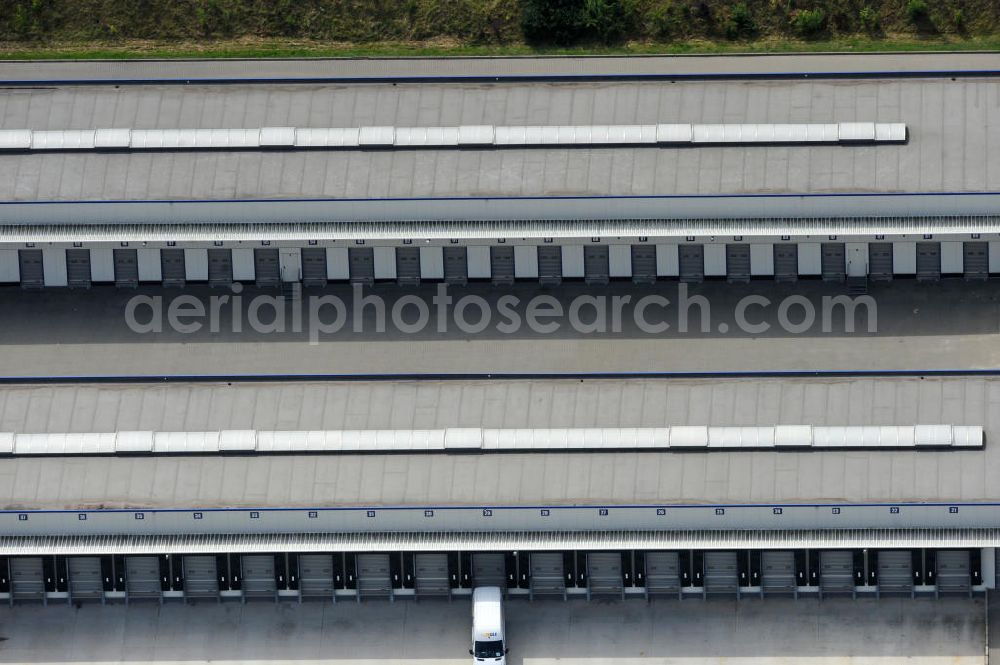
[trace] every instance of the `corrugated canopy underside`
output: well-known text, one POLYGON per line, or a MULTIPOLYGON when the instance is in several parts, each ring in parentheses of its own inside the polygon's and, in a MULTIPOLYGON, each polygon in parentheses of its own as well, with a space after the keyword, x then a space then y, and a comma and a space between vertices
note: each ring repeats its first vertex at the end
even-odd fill
POLYGON ((405 532, 282 534, 219 534, 154 536, 0 536, 0 555, 79 554, 168 554, 284 552, 459 551, 573 550, 686 549, 744 549, 805 548, 809 549, 987 547, 1000 546, 1000 529, 892 529, 673 531, 499 532, 405 532))

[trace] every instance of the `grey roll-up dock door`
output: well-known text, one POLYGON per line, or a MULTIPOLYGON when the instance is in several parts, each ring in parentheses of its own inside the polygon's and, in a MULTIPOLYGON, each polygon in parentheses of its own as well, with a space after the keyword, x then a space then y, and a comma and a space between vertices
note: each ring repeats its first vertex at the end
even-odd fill
POLYGON ((750 245, 742 243, 730 243, 726 245, 726 270, 727 282, 732 283, 749 283, 751 276, 751 268, 750 245))
POLYGON ((916 277, 918 281, 938 281, 941 276, 941 244, 938 242, 916 242, 916 277))
POLYGON ((584 246, 584 276, 586 284, 604 285, 609 283, 610 279, 610 251, 608 245, 596 245, 592 244, 584 246))
POLYGON ((592 552, 587 554, 587 567, 588 579, 587 594, 588 600, 594 595, 615 595, 624 600, 624 588, 621 552, 592 552))
POLYGON ((67 285, 70 288, 90 288, 92 275, 91 270, 91 258, 89 249, 66 249, 67 285))
POLYGON ((796 599, 798 596, 798 586, 795 573, 794 551, 763 551, 761 555, 761 596, 768 594, 792 594, 796 599))
POLYGON ((207 250, 208 260, 208 284, 213 287, 228 287, 232 285, 233 281, 232 258, 232 250, 228 249, 213 248, 207 250))
POLYGON ((892 243, 869 243, 868 247, 869 251, 869 278, 873 281, 891 281, 893 278, 893 250, 892 243))
POLYGON ((463 246, 447 246, 443 248, 443 262, 444 280, 446 284, 462 286, 466 285, 468 281, 468 248, 463 246))
POLYGON ((566 600, 566 589, 562 553, 556 552, 530 553, 530 575, 529 598, 533 600, 536 596, 545 595, 557 595, 566 600))
POLYGON ((877 552, 877 563, 878 577, 876 591, 878 597, 883 593, 906 593, 912 597, 914 593, 913 568, 912 554, 910 550, 882 550, 877 552))
POLYGON ((281 285, 280 263, 279 250, 276 248, 254 248, 254 255, 255 285, 260 288, 275 288, 281 285))
POLYGON ((856 598, 856 587, 854 577, 854 554, 851 550, 844 551, 820 551, 820 576, 819 593, 821 599, 825 594, 836 593, 849 593, 856 598))
POLYGON ((633 283, 638 284, 655 284, 657 277, 657 268, 656 245, 648 244, 643 244, 639 245, 631 245, 632 279, 633 283))
POLYGON ((349 279, 351 283, 365 284, 370 286, 374 284, 374 249, 370 247, 352 247, 348 249, 349 267, 349 279))
POLYGON ((241 560, 243 577, 242 582, 243 598, 262 597, 277 600, 278 596, 275 574, 275 561, 273 553, 265 555, 242 555, 241 560))
POLYGON ((300 554, 299 559, 299 589, 301 598, 315 597, 336 600, 335 591, 334 566, 333 555, 327 554, 300 554))
POLYGON ((125 556, 126 574, 126 602, 131 600, 148 598, 162 600, 162 588, 160 578, 160 563, 157 556, 125 556))
POLYGON ((936 587, 937 594, 946 593, 958 593, 967 594, 971 597, 972 591, 970 555, 968 550, 937 550, 936 555, 936 570, 937 574, 936 587))
POLYGON ((515 277, 515 254, 514 247, 510 246, 490 246, 490 253, 491 280, 494 285, 510 285, 514 283, 515 277))
POLYGON ((121 248, 113 250, 114 277, 116 287, 121 288, 137 288, 139 284, 138 254, 136 249, 121 248))
POLYGON ((844 282, 846 279, 846 250, 845 243, 828 242, 821 244, 821 273, 823 281, 836 282, 844 282))
POLYGON ((29 289, 42 289, 45 285, 43 259, 43 254, 41 249, 22 249, 18 250, 20 281, 22 288, 29 289))
POLYGON ((185 555, 183 559, 184 583, 184 593, 186 598, 219 598, 219 578, 216 557, 212 555, 185 555))
POLYGON ((69 603, 79 600, 99 600, 104 603, 104 591, 100 557, 69 557, 68 562, 69 579, 68 586, 69 591, 67 599, 69 603))
POLYGON ((161 272, 162 283, 164 287, 180 288, 184 286, 186 282, 186 269, 184 249, 168 248, 160 250, 161 272))
POLYGON ((356 557, 357 573, 357 601, 370 597, 388 597, 390 601, 394 600, 389 557, 389 554, 360 554, 356 557))
POLYGON ((680 574, 679 554, 675 552, 646 552, 645 557, 645 589, 647 597, 656 594, 676 594, 679 599, 682 593, 680 574))
POLYGON ((989 242, 963 242, 963 273, 964 279, 971 281, 986 280, 989 276, 989 242))
POLYGON ((409 246, 395 248, 396 276, 397 284, 401 286, 419 286, 421 279, 420 256, 420 248, 409 246))
POLYGON ((309 247, 301 249, 302 274, 302 284, 306 287, 321 287, 326 286, 328 279, 327 252, 325 248, 319 247, 309 247))
POLYGON ((679 246, 678 254, 679 268, 679 281, 687 283, 701 283, 704 279, 705 268, 704 261, 704 246, 701 244, 683 244, 679 246))
POLYGON ((504 553, 483 552, 472 553, 472 560, 473 582, 475 586, 495 586, 505 590, 507 585, 505 558, 504 553))
POLYGON ((15 557, 9 559, 11 592, 10 600, 12 605, 15 601, 26 600, 39 600, 45 603, 46 599, 43 562, 41 557, 15 557))
POLYGON ((778 282, 794 282, 798 280, 799 272, 798 245, 791 243, 775 243, 773 246, 774 268, 774 279, 778 282))
POLYGON ((417 553, 414 558, 415 581, 414 588, 416 597, 451 597, 451 589, 448 564, 448 555, 443 553, 417 553))
POLYGON ((710 551, 705 552, 703 562, 704 567, 703 578, 703 594, 705 598, 709 594, 733 594, 740 599, 739 572, 736 552, 722 552, 710 551))
POLYGON ((538 275, 539 283, 544 286, 559 286, 562 282, 563 271, 562 258, 562 250, 561 246, 551 245, 541 245, 537 247, 538 271, 538 275))

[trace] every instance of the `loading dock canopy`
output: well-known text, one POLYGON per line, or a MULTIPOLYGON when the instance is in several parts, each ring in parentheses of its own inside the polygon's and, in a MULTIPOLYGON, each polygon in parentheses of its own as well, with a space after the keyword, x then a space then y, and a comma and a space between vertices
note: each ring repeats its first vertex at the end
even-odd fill
POLYGON ((772 124, 766 123, 688 124, 515 126, 469 125, 446 127, 412 127, 370 126, 347 128, 315 128, 269 127, 246 129, 201 128, 179 129, 56 129, 46 130, 12 129, 0 130, 0 150, 15 151, 142 150, 229 150, 274 148, 293 149, 316 148, 393 148, 494 147, 524 147, 578 145, 684 145, 860 143, 901 143, 907 139, 907 129, 904 123, 837 122, 831 123, 772 124))
POLYGON ((940 528, 934 529, 700 530, 668 531, 579 531, 371 532, 349 533, 231 534, 26 536, 0 536, 0 556, 137 554, 309 553, 332 552, 485 552, 512 551, 557 552, 573 550, 687 550, 862 549, 975 548, 1000 546, 1000 528, 940 528))
POLYGON ((70 455, 226 453, 310 453, 491 451, 630 450, 723 450, 842 449, 981 448, 984 444, 983 426, 950 425, 880 426, 833 426, 781 425, 768 427, 730 427, 680 426, 657 428, 566 428, 522 429, 460 428, 412 430, 349 430, 279 431, 235 430, 192 432, 124 431, 107 433, 0 433, 0 455, 70 455))

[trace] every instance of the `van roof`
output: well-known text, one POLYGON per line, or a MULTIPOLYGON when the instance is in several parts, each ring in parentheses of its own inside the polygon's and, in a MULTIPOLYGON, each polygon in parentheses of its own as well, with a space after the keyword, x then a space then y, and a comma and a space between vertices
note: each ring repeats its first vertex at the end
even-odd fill
POLYGON ((502 611, 501 607, 502 599, 501 590, 497 587, 476 587, 473 593, 473 631, 475 640, 493 640, 502 639, 502 611))

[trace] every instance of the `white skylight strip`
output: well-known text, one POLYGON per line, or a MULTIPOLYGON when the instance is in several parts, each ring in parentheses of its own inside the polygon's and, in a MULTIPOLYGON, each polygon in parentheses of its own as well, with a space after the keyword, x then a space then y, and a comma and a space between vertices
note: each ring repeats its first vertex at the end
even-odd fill
POLYGON ((415 430, 351 430, 277 431, 235 430, 183 432, 125 431, 100 433, 0 433, 0 455, 176 454, 261 453, 305 453, 501 451, 630 450, 710 450, 899 449, 975 449, 984 446, 983 426, 940 425, 902 426, 832 426, 786 425, 751 427, 727 426, 678 426, 655 428, 555 428, 527 429, 459 428, 415 430))
POLYGON ((907 126, 901 123, 844 122, 840 123, 770 124, 693 124, 504 126, 472 125, 445 127, 413 127, 369 126, 350 128, 312 128, 272 127, 241 129, 140 129, 106 128, 83 130, 36 130, 16 129, 0 130, 0 151, 155 150, 204 150, 378 148, 428 149, 467 146, 483 147, 624 146, 659 145, 682 146, 780 144, 861 144, 906 142, 907 126))

